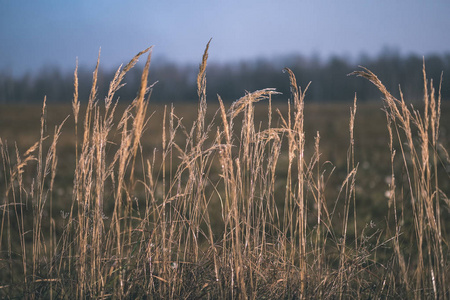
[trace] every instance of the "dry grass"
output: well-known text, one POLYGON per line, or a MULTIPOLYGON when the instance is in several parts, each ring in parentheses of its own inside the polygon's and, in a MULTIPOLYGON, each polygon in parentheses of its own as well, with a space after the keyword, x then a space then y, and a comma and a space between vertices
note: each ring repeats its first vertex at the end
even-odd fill
POLYGON ((292 70, 286 69, 291 87, 291 99, 285 112, 273 108, 271 97, 277 91, 266 89, 246 94, 227 109, 218 95, 219 106, 209 118, 206 97, 206 71, 208 43, 200 66, 197 80, 199 101, 197 115, 191 125, 176 114, 174 107, 165 107, 163 116, 155 116, 162 129, 151 150, 145 148, 145 130, 155 130, 150 126, 151 116, 148 112, 151 87, 148 83, 151 48, 141 52, 115 74, 104 102, 97 99, 97 63, 88 105, 80 110, 76 69, 74 76, 73 117, 56 126, 51 138, 46 136, 46 102, 42 105, 40 139, 23 154, 18 150, 12 155, 6 141, 0 140, 2 161, 1 188, 0 261, 2 270, 0 292, 3 298, 151 298, 157 299, 190 298, 288 299, 297 298, 449 298, 448 229, 449 202, 445 193, 449 178, 445 171, 449 156, 439 140, 441 98, 424 72, 424 95, 423 114, 392 96, 368 69, 354 73, 373 82, 382 91, 389 136, 388 145, 391 170, 387 207, 380 223, 366 222, 360 211, 361 194, 357 185, 361 167, 356 158, 357 104, 356 97, 349 114, 346 166, 341 177, 331 163, 323 159, 321 135, 318 131, 312 139, 305 131, 305 99, 308 89, 300 90, 292 70), (148 55, 137 97, 128 107, 118 109, 115 93, 123 84, 124 77, 142 55, 148 55), (56 187, 60 159, 74 158, 71 181, 64 183, 71 188, 71 201, 62 205, 56 187), (62 128, 73 121, 73 155, 66 157, 57 154, 62 128), (264 122, 255 121, 255 111, 260 101, 268 101, 264 122), (342 177, 338 190, 331 182, 342 177), (66 207, 59 215, 55 207, 66 207))

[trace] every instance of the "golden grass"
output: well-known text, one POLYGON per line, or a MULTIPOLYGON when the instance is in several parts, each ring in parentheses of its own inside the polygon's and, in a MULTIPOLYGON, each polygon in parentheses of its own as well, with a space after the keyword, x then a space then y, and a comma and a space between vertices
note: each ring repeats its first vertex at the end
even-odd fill
POLYGON ((152 150, 144 148, 144 132, 151 129, 149 108, 151 88, 148 83, 151 48, 138 53, 127 65, 116 72, 103 104, 97 97, 97 76, 99 60, 94 72, 91 93, 82 119, 78 94, 77 67, 74 74, 73 122, 74 152, 72 196, 68 211, 55 212, 53 207, 61 207, 55 187, 59 163, 58 147, 62 129, 70 120, 65 120, 55 128, 52 138, 46 136, 46 101, 43 105, 39 140, 22 155, 18 149, 12 156, 6 142, 0 138, 0 148, 2 159, 0 250, 2 269, 0 292, 3 297, 48 298, 147 298, 157 299, 202 298, 274 299, 311 298, 434 298, 445 299, 449 297, 448 226, 444 221, 449 213, 449 202, 442 188, 448 186, 448 176, 442 176, 446 158, 439 137, 441 96, 427 80, 424 66, 424 114, 392 96, 374 74, 365 69, 354 73, 373 82, 383 94, 389 141, 391 176, 385 224, 365 223, 359 211, 359 199, 364 196, 356 190, 360 165, 355 158, 357 101, 356 97, 349 113, 347 167, 337 192, 330 184, 334 169, 322 158, 321 133, 309 140, 305 130, 305 100, 307 89, 301 90, 292 71, 286 68, 292 92, 287 111, 273 110, 271 96, 277 92, 270 88, 245 94, 227 109, 218 95, 218 109, 207 119, 206 72, 209 41, 199 68, 197 80, 199 101, 197 115, 192 124, 186 124, 173 107, 164 107, 160 136, 152 150), (121 86, 125 75, 145 53, 147 58, 136 100, 119 112, 115 95, 121 86), (268 101, 267 118, 261 123, 255 120, 256 102, 268 101))

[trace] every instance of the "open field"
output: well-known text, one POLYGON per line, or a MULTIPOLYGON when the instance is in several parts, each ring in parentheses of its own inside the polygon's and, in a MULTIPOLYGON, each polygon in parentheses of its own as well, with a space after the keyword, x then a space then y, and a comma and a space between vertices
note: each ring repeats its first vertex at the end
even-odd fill
POLYGON ((217 96, 206 96, 205 73, 207 54, 206 50, 197 80, 199 103, 156 106, 147 97, 147 68, 142 77, 142 87, 133 103, 115 105, 114 93, 121 83, 121 71, 113 81, 108 98, 98 100, 94 88, 88 103, 79 104, 76 92, 71 106, 0 106, 1 169, 0 174, 1 215, 0 234, 0 295, 4 298, 214 298, 292 299, 303 298, 449 298, 449 222, 450 162, 447 152, 450 140, 450 104, 441 101, 438 92, 427 82, 424 102, 415 109, 390 95, 369 71, 356 74, 373 82, 381 90, 379 103, 308 104, 308 94, 298 89, 294 74, 287 70, 292 94, 286 95, 286 103, 272 103, 271 97, 276 91, 266 89, 247 94, 232 104, 223 104, 217 96))

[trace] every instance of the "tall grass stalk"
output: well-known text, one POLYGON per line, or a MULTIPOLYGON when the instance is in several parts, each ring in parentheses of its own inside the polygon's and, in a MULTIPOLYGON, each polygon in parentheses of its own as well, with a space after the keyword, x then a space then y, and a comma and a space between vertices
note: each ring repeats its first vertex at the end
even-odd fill
MULTIPOLYGON (((408 108, 401 92, 399 100, 392 96, 377 77, 368 70, 354 72, 356 75, 364 77, 371 81, 384 95, 389 134, 391 139, 390 146, 393 165, 395 153, 392 144, 393 135, 397 138, 403 162, 403 167, 407 175, 407 186, 409 190, 415 236, 412 245, 417 252, 416 263, 409 265, 413 270, 414 277, 408 278, 407 271, 402 252, 403 248, 399 244, 398 220, 396 220, 396 237, 394 246, 396 250, 397 259, 401 269, 406 289, 413 294, 415 299, 423 298, 431 290, 434 298, 448 298, 448 287, 446 266, 447 256, 443 250, 443 246, 446 242, 441 226, 441 201, 439 196, 442 192, 439 187, 438 164, 438 143, 441 97, 436 98, 433 81, 429 82, 426 76, 425 61, 423 67, 424 89, 424 112, 422 116, 414 107, 408 108)), ((395 207, 395 183, 392 183, 391 196, 395 207)), ((392 178, 394 182, 395 175, 393 170, 392 178)), ((395 217, 398 212, 394 212, 395 217)))
POLYGON ((0 261, 4 270, 0 275, 0 295, 6 298, 137 298, 166 299, 193 298, 249 299, 364 298, 424 298, 447 299, 449 294, 448 237, 445 220, 449 206, 443 187, 449 177, 442 177, 441 149, 446 149, 439 139, 441 97, 427 77, 423 66, 424 96, 423 113, 392 96, 377 77, 367 69, 353 73, 372 81, 383 93, 389 142, 391 173, 386 226, 361 223, 365 216, 360 212, 359 198, 365 196, 357 190, 356 96, 350 111, 348 152, 341 179, 335 171, 337 167, 322 158, 322 135, 318 132, 310 141, 304 123, 308 108, 305 104, 309 85, 301 89, 292 70, 285 68, 291 89, 287 112, 277 109, 271 99, 278 91, 270 88, 249 92, 229 106, 217 94, 218 110, 210 115, 207 104, 206 75, 209 41, 200 64, 197 79, 198 106, 195 119, 190 123, 179 116, 174 106, 164 107, 160 128, 148 128, 152 115, 150 73, 151 47, 139 53, 125 66, 116 71, 103 102, 97 92, 100 53, 93 75, 90 95, 85 105, 79 100, 77 66, 74 73, 73 133, 63 131, 66 121, 56 126, 51 138, 47 138, 46 113, 47 102, 44 98, 38 141, 24 152, 16 146, 13 156, 6 141, 0 138, 1 168, 0 261), (68 186, 59 177, 59 138, 65 134, 74 134, 74 157, 70 202, 55 191, 68 186), (147 57, 136 98, 119 114, 117 107, 117 91, 122 87, 126 75, 143 55, 147 57), (152 150, 142 146, 146 131, 157 131, 160 141, 152 150), (267 119, 259 124, 255 119, 256 109, 264 100, 268 102, 267 119), (340 179, 337 189, 330 178, 340 179), (63 206, 59 217, 54 208, 63 206))

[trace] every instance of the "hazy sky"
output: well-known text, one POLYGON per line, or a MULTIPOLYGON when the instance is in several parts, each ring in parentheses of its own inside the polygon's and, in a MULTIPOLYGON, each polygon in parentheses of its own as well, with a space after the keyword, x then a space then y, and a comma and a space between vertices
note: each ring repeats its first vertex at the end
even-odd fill
POLYGON ((149 46, 154 45, 154 60, 164 58, 171 61, 198 63, 208 40, 213 37, 210 49, 210 61, 226 61, 260 57, 271 58, 286 54, 299 53, 305 55, 318 54, 324 58, 332 54, 356 57, 363 52, 370 55, 376 55, 386 46, 396 48, 403 54, 415 53, 421 55, 450 52, 450 1, 446 0, 323 0, 271 0, 172 0, 129 0, 0 0, 0 70, 8 70, 17 76, 28 70, 35 72, 47 64, 56 65, 73 71, 77 56, 81 65, 93 66, 101 46, 101 64, 105 67, 114 67, 127 62, 133 55, 149 46))

